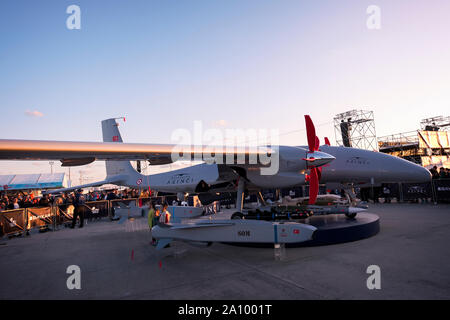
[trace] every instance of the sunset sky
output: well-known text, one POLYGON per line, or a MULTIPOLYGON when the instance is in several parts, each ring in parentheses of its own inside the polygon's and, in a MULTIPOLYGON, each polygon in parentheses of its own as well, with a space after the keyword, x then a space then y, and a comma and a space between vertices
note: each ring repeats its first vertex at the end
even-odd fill
MULTIPOLYGON (((450 1, 402 0, 291 1, 283 0, 198 0, 132 1, 70 0, 39 1, 1 0, 0 5, 0 80, 1 139, 21 139, 101 141, 100 121, 107 118, 125 116, 127 121, 120 126, 124 142, 171 143, 171 132, 180 128, 191 130, 195 120, 201 120, 205 128, 230 128, 279 129, 279 143, 289 145, 307 144, 303 114, 311 115, 320 137, 328 136, 335 143, 333 116, 352 109, 374 110, 377 136, 419 129, 420 119, 441 115, 448 116, 450 108, 450 1), (81 30, 69 30, 66 26, 67 6, 77 4, 81 10, 81 30), (381 9, 381 30, 369 30, 366 24, 369 14, 365 11, 372 4, 381 9)), ((0 174, 50 172, 49 162, 20 162, 0 161, 0 174)), ((104 178, 104 164, 100 162, 71 170, 74 183, 79 184, 79 170, 88 182, 104 178)), ((55 162, 54 171, 59 172, 68 171, 55 162)))

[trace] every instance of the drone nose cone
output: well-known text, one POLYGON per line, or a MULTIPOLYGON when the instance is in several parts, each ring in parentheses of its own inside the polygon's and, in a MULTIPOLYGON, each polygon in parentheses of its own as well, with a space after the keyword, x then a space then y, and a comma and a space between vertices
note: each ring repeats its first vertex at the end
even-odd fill
POLYGON ((308 153, 306 160, 308 161, 308 166, 311 167, 319 167, 329 163, 337 158, 331 155, 324 152, 319 151, 315 151, 311 153, 308 153))
POLYGON ((403 159, 398 159, 400 160, 399 165, 397 170, 393 170, 392 172, 395 176, 397 174, 401 175, 400 180, 401 182, 412 183, 425 183, 431 181, 432 176, 429 170, 421 166, 411 162, 403 159))
POLYGON ((430 182, 432 178, 432 176, 431 172, 427 169, 423 167, 417 165, 417 166, 414 171, 414 178, 417 179, 417 182, 430 182))

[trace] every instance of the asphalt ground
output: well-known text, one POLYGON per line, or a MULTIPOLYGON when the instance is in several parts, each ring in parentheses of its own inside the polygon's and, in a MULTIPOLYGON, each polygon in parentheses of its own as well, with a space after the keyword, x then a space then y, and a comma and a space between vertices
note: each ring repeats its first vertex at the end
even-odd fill
POLYGON ((150 245, 151 235, 145 218, 129 220, 122 224, 106 220, 87 223, 84 228, 64 229, 42 233, 34 233, 26 237, 0 240, 0 299, 221 299, 281 299, 450 299, 450 205, 414 204, 372 204, 368 212, 380 215, 380 232, 373 237, 354 242, 318 247, 286 248, 284 260, 274 260, 274 249, 238 247, 217 243, 209 247, 197 247, 181 242, 173 242, 170 248, 159 251, 150 245), (68 289, 67 280, 72 275, 67 273, 67 268, 73 264, 80 268, 80 289, 68 289), (368 267, 373 265, 380 267, 380 289, 368 289, 367 280, 372 275, 367 272, 368 267))

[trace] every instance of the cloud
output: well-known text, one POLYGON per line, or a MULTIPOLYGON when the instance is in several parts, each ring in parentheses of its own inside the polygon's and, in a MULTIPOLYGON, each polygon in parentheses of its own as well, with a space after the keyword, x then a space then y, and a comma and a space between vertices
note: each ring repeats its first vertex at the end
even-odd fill
POLYGON ((24 112, 26 113, 25 114, 32 117, 42 117, 44 114, 41 112, 36 110, 32 111, 28 110, 24 112))

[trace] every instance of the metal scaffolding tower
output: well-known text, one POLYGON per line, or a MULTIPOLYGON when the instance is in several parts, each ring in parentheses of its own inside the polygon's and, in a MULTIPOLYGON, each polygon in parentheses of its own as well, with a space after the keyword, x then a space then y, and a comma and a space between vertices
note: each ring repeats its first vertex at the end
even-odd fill
POLYGON ((445 117, 441 116, 437 116, 437 117, 428 118, 421 121, 421 126, 422 130, 427 131, 450 131, 450 116, 445 117))
POLYGON ((378 138, 379 151, 385 153, 391 154, 427 167, 430 167, 436 164, 446 162, 450 154, 450 150, 447 145, 449 140, 447 131, 450 131, 450 117, 439 116, 425 119, 421 121, 421 130, 390 135, 378 138), (436 132, 433 136, 434 131, 440 131, 440 135, 436 132), (423 143, 420 143, 421 139, 423 143))
POLYGON ((376 135, 374 117, 373 111, 357 110, 353 110, 338 114, 334 118, 334 123, 336 139, 336 143, 340 146, 343 146, 378 151, 378 145, 376 135))

